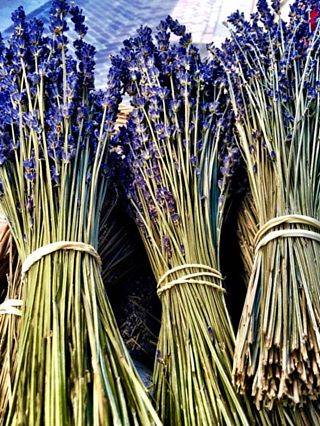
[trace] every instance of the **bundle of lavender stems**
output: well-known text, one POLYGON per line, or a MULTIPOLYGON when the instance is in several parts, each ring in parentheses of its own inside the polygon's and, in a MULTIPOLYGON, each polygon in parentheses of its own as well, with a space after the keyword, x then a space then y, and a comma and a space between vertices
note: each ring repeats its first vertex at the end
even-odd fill
POLYGON ((271 7, 263 0, 259 0, 256 13, 247 21, 242 13, 236 12, 228 20, 232 38, 225 42, 221 50, 211 48, 215 57, 219 57, 228 76, 230 97, 235 112, 238 143, 246 164, 250 188, 257 217, 258 231, 253 243, 255 247, 254 261, 241 321, 238 330, 234 363, 234 381, 239 390, 253 397, 258 407, 263 406, 270 409, 280 402, 300 406, 318 398, 320 387, 319 371, 320 365, 320 264, 320 219, 319 174, 320 170, 319 147, 320 70, 319 63, 320 27, 310 19, 314 8, 319 6, 318 1, 297 1, 292 4, 289 21, 285 22, 280 15, 280 2, 274 0, 271 7))
MULTIPOLYGON (((255 254, 255 237, 259 230, 257 211, 250 191, 247 187, 245 193, 239 207, 237 221, 237 233, 239 244, 240 255, 242 260, 243 273, 242 280, 245 286, 249 284, 254 264, 255 254)), ((291 406, 286 406, 279 404, 274 405, 271 413, 273 414, 272 419, 273 424, 285 424, 297 426, 303 426, 316 425, 320 423, 320 411, 319 400, 314 401, 310 401, 302 406, 301 405, 291 406)))
POLYGON ((271 424, 266 414, 253 412, 248 403, 237 394, 232 384, 231 374, 234 346, 234 335, 226 303, 219 257, 220 237, 233 174, 239 159, 239 153, 233 138, 233 115, 226 94, 224 73, 218 63, 202 61, 198 51, 191 43, 191 37, 179 23, 169 17, 162 21, 154 34, 149 27, 140 27, 136 36, 126 41, 120 55, 113 58, 113 67, 121 72, 124 90, 130 97, 133 108, 127 124, 113 139, 110 151, 122 185, 128 197, 155 276, 158 282, 157 292, 162 303, 162 319, 153 377, 153 390, 158 412, 165 423, 177 425, 188 424, 252 424, 255 414, 263 424, 271 424))
POLYGON ((13 32, 6 42, 0 37, 0 211, 7 220, 0 232, 0 301, 0 425, 160 425, 276 425, 307 426, 320 424, 320 118, 320 0, 294 0, 287 22, 282 16, 280 0, 257 0, 257 11, 248 19, 239 11, 230 16, 227 23, 231 35, 220 48, 210 45, 211 56, 203 60, 185 27, 169 16, 153 31, 142 25, 134 36, 125 41, 119 54, 112 57, 104 91, 95 89, 95 48, 86 42, 87 29, 82 9, 67 0, 51 0, 48 29, 41 20, 27 18, 21 6, 12 14, 13 32), (142 240, 155 278, 162 310, 151 392, 144 387, 121 336, 105 289, 133 271, 136 247, 129 242, 131 237, 119 219, 118 199, 124 195, 142 240), (247 291, 236 338, 228 308, 221 259, 223 232, 242 160, 248 183, 238 222, 239 255, 243 261, 245 286, 230 286, 229 292, 247 291), (119 116, 119 105, 125 96, 131 103, 119 116))
POLYGON ((109 73, 107 87, 103 93, 94 89, 94 48, 84 40, 87 30, 81 9, 63 0, 52 0, 50 12, 50 31, 45 33, 42 22, 36 19, 27 20, 23 8, 18 8, 12 15, 14 30, 7 43, 0 41, 0 151, 1 207, 8 220, 22 265, 21 294, 22 307, 13 384, 9 390, 9 401, 3 414, 6 424, 50 425, 55 424, 122 424, 161 424, 146 390, 138 376, 122 340, 106 295, 101 275, 101 260, 98 251, 100 213, 108 191, 107 147, 114 128, 120 100, 118 74, 109 73), (77 35, 70 53, 67 18, 77 35))

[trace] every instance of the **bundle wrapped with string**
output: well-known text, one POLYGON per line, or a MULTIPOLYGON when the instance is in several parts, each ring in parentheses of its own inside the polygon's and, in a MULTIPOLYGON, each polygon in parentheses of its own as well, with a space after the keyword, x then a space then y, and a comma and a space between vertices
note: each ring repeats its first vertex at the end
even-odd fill
POLYGON ((272 408, 275 402, 302 404, 318 398, 320 390, 319 370, 320 366, 320 264, 320 209, 319 182, 320 162, 318 141, 320 132, 319 123, 320 94, 319 87, 320 42, 319 23, 313 29, 310 20, 310 13, 319 3, 315 1, 297 1, 291 7, 290 19, 287 24, 281 18, 279 1, 273 1, 270 9, 265 0, 258 0, 258 12, 248 22, 241 13, 237 12, 228 19, 232 37, 224 45, 221 51, 211 48, 216 57, 220 57, 228 76, 231 100, 235 112, 239 143, 247 168, 250 188, 257 215, 258 231, 254 239, 255 257, 246 300, 237 336, 234 364, 234 380, 240 391, 252 394, 257 405, 272 408))
POLYGON ((154 35, 148 27, 139 28, 137 36, 126 41, 120 55, 113 58, 113 66, 122 70, 122 81, 134 107, 126 127, 121 129, 112 142, 110 150, 122 184, 127 194, 155 276, 158 283, 157 291, 162 305, 162 318, 153 379, 154 394, 160 415, 166 424, 179 425, 228 424, 247 425, 253 423, 253 415, 249 406, 235 391, 230 380, 234 347, 234 334, 225 301, 225 293, 219 259, 220 238, 225 208, 228 201, 231 178, 239 157, 232 135, 233 116, 225 95, 224 77, 220 65, 201 61, 198 50, 191 43, 191 37, 179 23, 169 17, 161 22, 154 35))
POLYGON ((81 9, 63 0, 52 0, 50 12, 50 32, 44 31, 43 23, 36 19, 27 20, 22 7, 13 13, 14 32, 6 44, 0 39, 0 151, 1 207, 8 220, 22 265, 21 297, 23 301, 17 346, 15 373, 4 420, 7 425, 21 424, 44 425, 61 424, 161 424, 144 387, 135 370, 122 340, 106 295, 101 275, 101 258, 98 253, 100 213, 108 191, 107 146, 113 132, 120 100, 120 84, 117 74, 109 73, 107 91, 98 93, 94 88, 94 48, 83 40, 87 31, 81 9), (76 36, 72 54, 68 47, 68 30, 67 19, 73 23, 76 36))
MULTIPOLYGON (((254 264, 255 256, 255 238, 259 231, 257 211, 250 191, 247 191, 239 207, 238 216, 238 229, 237 233, 240 244, 240 253, 243 261, 244 275, 244 284, 247 286, 250 280, 254 264)), ((318 425, 320 422, 320 411, 319 400, 310 401, 302 406, 286 406, 283 404, 278 404, 272 408, 273 418, 273 424, 288 424, 296 426, 303 426, 318 425)))
MULTIPOLYGON (((17 363, 17 352, 20 327, 19 328, 23 304, 22 295, 21 265, 17 257, 17 253, 10 232, 7 220, 3 217, 1 224, 3 232, 1 239, 4 248, 1 252, 3 259, 2 263, 4 274, 1 288, 4 297, 1 299, 0 308, 0 363, 1 367, 0 376, 0 425, 5 424, 6 414, 11 396, 17 363)), ((129 238, 128 232, 123 225, 117 219, 116 214, 118 207, 118 198, 115 190, 114 195, 110 193, 110 198, 114 201, 107 200, 101 214, 101 221, 99 233, 99 253, 101 258, 102 266, 101 275, 105 286, 114 285, 118 283, 122 280, 132 271, 133 267, 130 257, 135 249, 129 238)))

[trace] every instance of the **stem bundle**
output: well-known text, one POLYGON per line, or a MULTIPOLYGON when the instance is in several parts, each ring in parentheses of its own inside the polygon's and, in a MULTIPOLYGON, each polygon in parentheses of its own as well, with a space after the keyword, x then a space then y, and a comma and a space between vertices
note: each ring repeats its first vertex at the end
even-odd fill
MULTIPOLYGON (((254 240, 259 229, 256 209, 254 205, 252 195, 248 191, 244 197, 239 209, 238 222, 238 236, 240 243, 240 252, 243 260, 245 284, 248 285, 254 264, 255 253, 254 240)), ((303 426, 318 425, 320 422, 320 412, 319 401, 309 402, 302 407, 297 406, 293 407, 292 406, 288 407, 281 405, 274 406, 272 412, 274 416, 273 420, 273 424, 285 424, 297 426, 303 426)))
POLYGON ((134 368, 119 333, 104 287, 97 255, 100 213, 107 192, 106 151, 116 117, 119 100, 117 77, 110 74, 106 93, 95 92, 93 84, 94 50, 83 39, 86 30, 81 12, 76 6, 69 8, 67 1, 53 1, 51 11, 51 36, 44 37, 42 22, 35 20, 27 21, 21 7, 13 15, 15 31, 7 46, 1 45, 1 131, 1 157, 0 178, 2 183, 1 206, 8 219, 24 271, 27 259, 30 267, 22 277, 22 297, 24 305, 20 326, 15 376, 6 419, 6 425, 23 424, 41 425, 96 424, 161 424, 134 368), (69 12, 79 37, 75 42, 76 59, 67 51, 66 16, 69 12), (61 248, 51 252, 45 251, 54 243, 61 248), (46 253, 36 258, 39 249, 46 253))
POLYGON ((149 28, 140 28, 137 37, 126 41, 120 57, 113 58, 116 67, 122 67, 124 85, 131 98, 134 110, 130 115, 127 127, 122 129, 113 142, 112 152, 120 161, 120 176, 128 196, 158 284, 158 292, 162 305, 162 319, 154 372, 154 393, 160 415, 166 424, 179 425, 205 425, 213 424, 248 425, 253 422, 253 416, 246 402, 236 394, 231 381, 231 373, 234 345, 233 331, 226 305, 219 265, 219 244, 225 204, 229 193, 229 181, 238 158, 232 135, 232 118, 224 92, 219 66, 201 62, 197 49, 190 44, 190 37, 182 26, 168 17, 166 21, 162 21, 155 35, 156 43, 149 28), (178 44, 169 43, 171 33, 179 36, 178 44))
POLYGON ((257 216, 259 231, 255 240, 255 256, 245 304, 237 336, 234 364, 234 376, 237 387, 242 391, 251 393, 257 404, 272 408, 276 400, 301 404, 318 397, 320 389, 319 373, 320 363, 320 280, 319 256, 320 252, 320 211, 319 182, 320 162, 318 141, 320 134, 319 120, 320 96, 317 87, 320 80, 319 51, 319 25, 313 33, 309 25, 309 13, 312 2, 297 2, 293 5, 289 24, 282 21, 275 1, 271 11, 263 0, 258 2, 258 11, 248 23, 240 13, 232 15, 229 21, 232 25, 232 40, 224 44, 222 56, 229 79, 231 99, 237 117, 236 124, 239 136, 239 144, 247 167, 250 187, 257 216))

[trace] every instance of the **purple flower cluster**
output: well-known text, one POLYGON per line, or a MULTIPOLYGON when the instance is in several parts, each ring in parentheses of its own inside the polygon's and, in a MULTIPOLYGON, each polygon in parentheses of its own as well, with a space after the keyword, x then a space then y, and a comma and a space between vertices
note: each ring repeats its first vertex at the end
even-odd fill
MULTIPOLYGON (((302 88, 303 97, 306 101, 307 112, 320 97, 319 87, 320 83, 315 76, 317 50, 320 48, 319 25, 314 28, 310 19, 312 11, 318 10, 320 2, 316 0, 309 1, 297 0, 291 6, 289 21, 285 21, 281 18, 279 1, 274 0, 269 7, 267 0, 258 0, 256 13, 252 14, 249 20, 245 19, 244 14, 237 11, 228 18, 228 25, 231 31, 231 38, 226 40, 221 49, 217 49, 213 45, 209 47, 215 58, 219 59, 225 70, 230 84, 231 96, 237 120, 246 120, 255 115, 255 111, 247 107, 254 104, 259 90, 264 94, 259 98, 264 104, 265 111, 272 114, 275 102, 281 112, 281 117, 286 133, 284 141, 290 142, 294 126, 295 108, 295 102, 297 98, 297 87, 302 88)), ((274 148, 265 144, 264 138, 253 138, 255 142, 261 141, 262 145, 266 148, 270 159, 274 161, 276 156, 274 148)), ((253 157, 256 152, 254 144, 250 147, 253 157)))
MULTIPOLYGON (((225 88, 227 79, 218 61, 205 61, 201 59, 198 50, 191 42, 191 38, 183 25, 169 17, 161 22, 154 33, 147 27, 138 28, 137 36, 126 40, 119 56, 112 58, 113 66, 120 73, 125 92, 130 96, 133 109, 126 127, 114 138, 111 153, 116 162, 120 159, 120 173, 128 195, 140 212, 137 216, 137 221, 141 224, 141 213, 155 224, 165 215, 168 221, 174 226, 178 226, 181 221, 179 207, 185 202, 183 198, 186 192, 183 187, 189 184, 191 192, 194 180, 198 182, 198 191, 201 197, 203 174, 201 164, 204 158, 210 155, 216 140, 219 139, 219 158, 215 164, 217 171, 212 184, 232 175, 235 166, 239 159, 233 136, 233 114, 229 106, 225 88)), ((171 251, 169 239, 165 234, 162 239, 162 244, 169 255, 171 251)))
MULTIPOLYGON (((289 22, 283 21, 279 12, 279 1, 274 0, 270 7, 266 0, 258 0, 256 13, 252 14, 250 20, 246 20, 243 13, 236 12, 229 17, 228 22, 232 37, 224 43, 221 50, 215 49, 212 45, 210 48, 223 64, 235 89, 239 89, 235 92, 238 109, 241 113, 247 100, 243 98, 243 86, 259 80, 264 80, 266 97, 272 102, 288 103, 295 98, 294 90, 297 77, 296 68, 302 69, 310 53, 316 52, 319 47, 319 37, 315 37, 315 33, 319 33, 319 28, 314 31, 311 24, 310 17, 311 12, 319 6, 319 0, 304 1, 298 0, 291 5, 290 17, 289 22), (277 84, 270 78, 270 70, 275 72, 277 84)), ((306 92, 310 99, 315 99, 317 95, 315 88, 315 83, 306 79, 305 84, 306 92)), ((312 70, 315 61, 310 60, 308 69, 312 70)), ((288 121, 291 115, 287 110, 288 121)))
POLYGON ((81 9, 74 5, 70 6, 68 0, 52 0, 50 12, 50 31, 45 31, 42 20, 34 19, 27 19, 23 8, 19 7, 12 15, 13 33, 6 43, 0 38, 0 167, 12 164, 15 150, 19 150, 23 141, 37 141, 31 150, 32 157, 24 159, 25 178, 33 182, 37 176, 37 168, 30 164, 48 157, 52 181, 59 185, 60 166, 64 163, 69 163, 74 157, 76 152, 82 149, 88 149, 90 160, 94 160, 99 139, 104 138, 107 133, 112 132, 120 99, 120 83, 117 73, 110 73, 108 88, 104 93, 94 91, 95 48, 84 40, 87 30, 84 23, 85 19, 81 9), (72 22, 77 38, 73 41, 74 53, 69 50, 68 19, 72 22), (101 129, 102 118, 105 123, 101 129))

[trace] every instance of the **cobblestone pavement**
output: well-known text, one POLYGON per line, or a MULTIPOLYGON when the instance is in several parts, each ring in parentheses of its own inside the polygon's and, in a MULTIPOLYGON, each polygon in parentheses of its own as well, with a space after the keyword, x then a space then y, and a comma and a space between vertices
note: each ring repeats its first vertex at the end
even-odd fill
POLYGON ((16 9, 19 5, 23 4, 27 13, 29 13, 36 10, 46 2, 43 0, 0 0, 0 31, 4 31, 5 29, 11 25, 11 15, 12 11, 16 9))
MULTIPOLYGON (((87 19, 87 24, 89 28, 87 40, 97 48, 97 84, 102 85, 105 80, 108 66, 110 53, 117 52, 123 40, 133 34, 140 25, 148 25, 154 27, 165 17, 169 14, 186 25, 188 29, 193 35, 193 40, 204 50, 204 45, 214 40, 218 44, 229 34, 223 23, 229 14, 238 9, 242 10, 249 14, 254 8, 256 0, 131 0, 78 0, 77 3, 84 9, 87 19)), ((47 14, 51 3, 38 0, 0 0, 0 30, 6 35, 11 11, 21 3, 28 12, 33 11, 30 15, 44 18, 47 14)))

